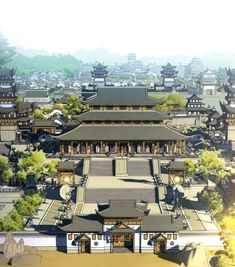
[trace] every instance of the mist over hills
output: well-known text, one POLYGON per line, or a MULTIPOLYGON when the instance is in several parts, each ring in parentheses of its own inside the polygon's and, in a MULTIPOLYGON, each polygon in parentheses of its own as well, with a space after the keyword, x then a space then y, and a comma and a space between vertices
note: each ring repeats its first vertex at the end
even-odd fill
MULTIPOLYGON (((106 48, 100 47, 101 48, 96 48, 88 51, 88 50, 81 49, 77 52, 69 55, 85 63, 91 63, 100 62, 106 65, 111 65, 127 63, 127 55, 121 55, 117 53, 111 53, 106 48)), ((216 69, 219 67, 231 67, 231 68, 235 67, 235 54, 231 53, 212 53, 199 56, 206 67, 212 69, 216 69)), ((139 58, 137 53, 137 59, 141 60, 145 64, 154 63, 158 65, 166 64, 168 62, 177 65, 181 64, 185 65, 189 63, 194 56, 190 56, 178 55, 166 57, 160 57, 146 56, 142 58, 139 58)), ((52 56, 50 55, 57 56, 61 54, 56 53, 48 53, 47 51, 43 50, 17 48, 17 52, 23 56, 31 58, 39 55, 42 56, 52 56)))

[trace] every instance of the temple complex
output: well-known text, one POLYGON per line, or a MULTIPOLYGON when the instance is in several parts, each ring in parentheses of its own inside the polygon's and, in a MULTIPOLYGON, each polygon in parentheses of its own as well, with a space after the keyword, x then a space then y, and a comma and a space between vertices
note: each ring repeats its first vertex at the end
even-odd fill
POLYGON ((61 154, 68 153, 73 156, 75 154, 87 154, 100 153, 125 155, 137 153, 144 154, 152 154, 156 155, 165 153, 170 155, 179 154, 183 154, 185 151, 187 137, 182 134, 173 128, 166 125, 166 121, 170 121, 170 117, 162 113, 156 111, 155 107, 160 101, 148 96, 146 87, 107 87, 99 88, 96 95, 83 103, 89 105, 89 110, 77 116, 79 123, 77 127, 69 131, 53 137, 60 141, 61 154))

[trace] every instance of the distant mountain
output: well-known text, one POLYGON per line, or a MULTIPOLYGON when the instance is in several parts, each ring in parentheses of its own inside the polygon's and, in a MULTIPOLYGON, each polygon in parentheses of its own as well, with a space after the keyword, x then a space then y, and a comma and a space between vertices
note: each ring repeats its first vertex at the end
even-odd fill
POLYGON ((177 56, 163 57, 156 57, 146 56, 140 59, 145 64, 156 63, 158 65, 163 65, 168 63, 169 62, 174 65, 184 64, 188 64, 190 62, 191 58, 192 57, 189 57, 181 55, 175 55, 177 56))
POLYGON ((67 74, 69 74, 73 72, 78 69, 78 68, 81 63, 79 60, 74 57, 70 55, 39 55, 32 57, 27 57, 20 54, 17 54, 13 59, 8 65, 10 67, 16 67, 18 74, 26 74, 32 71, 46 72, 51 71, 62 71, 66 73, 67 74))
POLYGON ((106 49, 102 47, 88 51, 82 49, 72 55, 85 63, 90 63, 99 62, 103 63, 107 65, 115 65, 116 63, 120 64, 125 63, 127 62, 127 58, 126 56, 122 56, 116 53, 111 53, 106 49))
POLYGON ((44 56, 49 55, 50 55, 46 50, 42 50, 30 49, 26 49, 18 47, 16 50, 17 50, 17 53, 27 57, 32 57, 40 55, 44 56))
MULTIPOLYGON (((111 65, 127 63, 127 55, 124 56, 117 53, 111 53, 106 48, 100 47, 101 48, 96 48, 92 50, 86 50, 82 49, 77 52, 72 54, 73 57, 85 63, 91 63, 100 62, 106 65, 111 65)), ((228 67, 235 68, 235 53, 209 53, 211 54, 206 54, 202 56, 199 56, 206 67, 212 69, 216 69, 219 67, 228 67)), ((191 58, 195 56, 174 55, 176 56, 164 57, 160 57, 146 56, 139 59, 145 64, 155 63, 158 65, 162 65, 168 62, 175 65, 179 65, 180 63, 185 65, 191 62, 191 58)), ((59 54, 57 53, 50 54, 45 50, 25 49, 23 48, 17 48, 17 52, 22 55, 26 57, 32 58, 36 56, 59 56, 59 54)), ((137 58, 138 60, 138 53, 137 58)))

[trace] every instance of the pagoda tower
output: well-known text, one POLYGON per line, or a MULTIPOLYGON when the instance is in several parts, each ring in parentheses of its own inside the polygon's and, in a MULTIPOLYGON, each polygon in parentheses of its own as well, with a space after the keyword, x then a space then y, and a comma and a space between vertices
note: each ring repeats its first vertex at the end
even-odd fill
POLYGON ((171 88, 175 86, 176 86, 176 82, 175 80, 177 76, 178 72, 178 71, 175 70, 176 66, 174 66, 169 63, 166 64, 168 65, 162 66, 161 75, 162 79, 163 77, 163 86, 167 88, 171 88))
POLYGON ((108 73, 107 69, 106 71, 107 66, 105 66, 100 63, 99 63, 95 66, 93 66, 93 71, 91 71, 92 79, 93 79, 93 83, 94 87, 104 87, 106 84, 106 78, 108 73))
POLYGON ((17 98, 16 94, 17 88, 15 81, 15 69, 0 68, 0 142, 11 142, 16 140, 16 134, 20 128, 26 127, 29 123, 29 114, 32 110, 32 103, 20 103, 20 104, 16 102, 17 98))

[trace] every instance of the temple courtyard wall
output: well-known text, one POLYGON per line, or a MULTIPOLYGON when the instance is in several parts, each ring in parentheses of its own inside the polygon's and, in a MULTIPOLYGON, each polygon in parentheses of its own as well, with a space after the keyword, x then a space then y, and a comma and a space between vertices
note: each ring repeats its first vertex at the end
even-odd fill
MULTIPOLYGON (((50 250, 67 251, 67 243, 66 234, 44 234, 36 232, 13 232, 13 236, 18 243, 21 238, 25 239, 24 240, 25 245, 31 246, 35 247, 40 250, 50 250)), ((202 243, 209 249, 223 249, 223 244, 220 239, 220 235, 218 231, 183 231, 179 233, 177 245, 180 250, 188 243, 193 241, 196 243, 202 243)), ((0 244, 4 244, 6 233, 2 232, 0 234, 0 244)), ((151 246, 145 251, 148 253, 153 253, 153 249, 151 246)), ((91 243, 91 253, 95 253, 95 247, 93 251, 91 243)))

